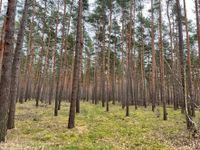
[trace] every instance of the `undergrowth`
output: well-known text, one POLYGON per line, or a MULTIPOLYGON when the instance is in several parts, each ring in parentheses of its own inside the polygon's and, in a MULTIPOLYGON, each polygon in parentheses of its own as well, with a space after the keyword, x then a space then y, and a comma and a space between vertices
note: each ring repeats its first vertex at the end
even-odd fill
MULTIPOLYGON (((76 127, 71 130, 67 129, 69 103, 63 104, 58 116, 56 117, 53 116, 53 106, 40 105, 37 109, 34 105, 34 102, 28 102, 23 104, 17 104, 16 121, 16 128, 8 131, 7 142, 0 145, 0 149, 19 150, 30 150, 34 149, 49 150, 102 150, 106 149, 121 150, 125 149, 136 150, 166 150, 171 149, 178 150, 191 149, 191 144, 192 138, 190 138, 189 133, 186 129, 185 118, 183 114, 181 114, 180 110, 175 111, 171 108, 167 108, 168 114, 168 121, 162 121, 162 113, 159 118, 156 113, 152 112, 150 107, 146 109, 142 107, 135 111, 134 107, 130 107, 130 116, 126 118, 124 112, 119 105, 110 105, 110 111, 106 112, 100 105, 95 105, 88 103, 81 103, 81 113, 76 115, 76 127)), ((162 112, 162 108, 158 108, 162 112)), ((198 113, 196 119, 199 115, 198 113)))

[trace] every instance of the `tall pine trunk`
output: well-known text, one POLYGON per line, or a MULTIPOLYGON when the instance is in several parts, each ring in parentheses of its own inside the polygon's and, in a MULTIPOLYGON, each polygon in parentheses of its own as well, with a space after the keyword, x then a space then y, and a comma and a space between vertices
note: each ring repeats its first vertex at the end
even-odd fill
POLYGON ((164 69, 164 56, 163 45, 162 30, 162 19, 161 0, 159 2, 159 41, 160 57, 160 80, 161 84, 160 87, 160 91, 161 101, 163 105, 163 120, 167 120, 167 113, 166 104, 165 89, 165 84, 164 69))
POLYGON ((80 63, 80 59, 81 55, 80 50, 83 44, 81 39, 82 37, 82 18, 83 6, 83 2, 84 1, 80 0, 79 1, 78 17, 77 26, 76 44, 75 53, 74 67, 73 74, 72 91, 71 97, 70 108, 69 114, 68 127, 70 129, 75 127, 75 120, 76 104, 76 100, 77 96, 79 75, 80 63))
POLYGON ((7 133, 7 125, 8 115, 8 111, 10 100, 9 101, 10 91, 11 78, 12 66, 12 53, 14 49, 14 40, 15 22, 16 4, 16 0, 9 0, 8 3, 5 26, 5 34, 4 43, 5 43, 3 59, 2 66, 1 78, 0 87, 0 142, 3 141, 5 141, 5 137, 7 133))
POLYGON ((153 0, 151 0, 151 37, 152 53, 152 111, 154 111, 156 106, 156 95, 155 91, 156 93, 155 88, 155 69, 156 65, 155 62, 156 64, 155 57, 155 52, 154 39, 155 35, 154 34, 154 11, 153 4, 153 0))
POLYGON ((10 104, 8 120, 8 129, 11 129, 15 127, 15 121, 14 119, 15 115, 15 111, 17 95, 17 86, 19 78, 20 69, 20 65, 22 53, 22 48, 24 36, 26 22, 27 18, 27 14, 29 5, 28 0, 26 0, 24 6, 23 14, 21 19, 20 28, 18 32, 18 34, 17 41, 15 50, 14 59, 12 65, 11 86, 12 84, 10 91, 10 104))
POLYGON ((184 53, 183 36, 182 22, 181 17, 181 9, 179 0, 176 0, 176 5, 177 15, 178 25, 179 41, 179 54, 181 74, 181 90, 183 97, 183 101, 184 105, 182 106, 184 109, 186 117, 187 128, 189 129, 191 126, 191 119, 188 112, 188 104, 187 99, 185 93, 186 93, 185 80, 185 68, 184 57, 184 53))
POLYGON ((111 92, 111 81, 110 66, 110 60, 111 54, 110 56, 111 52, 111 40, 112 24, 112 10, 113 12, 112 7, 112 0, 110 0, 110 8, 109 23, 110 21, 109 28, 109 36, 108 51, 108 57, 107 64, 108 62, 107 68, 108 72, 107 70, 107 91, 106 106, 106 110, 108 113, 109 109, 110 94, 111 92))
POLYGON ((200 60, 200 30, 199 17, 199 1, 197 0, 195 0, 195 7, 196 15, 196 19, 197 33, 198 46, 199 56, 199 62, 200 60))
POLYGON ((189 94, 188 98, 189 96, 190 107, 191 105, 191 111, 190 115, 195 116, 195 112, 193 98, 192 80, 191 71, 191 57, 190 52, 191 52, 190 48, 191 50, 190 45, 190 40, 188 28, 188 24, 187 13, 186 4, 185 0, 183 0, 184 4, 184 9, 185 21, 186 35, 187 51, 188 49, 187 56, 187 72, 188 80, 187 84, 188 83, 189 94))

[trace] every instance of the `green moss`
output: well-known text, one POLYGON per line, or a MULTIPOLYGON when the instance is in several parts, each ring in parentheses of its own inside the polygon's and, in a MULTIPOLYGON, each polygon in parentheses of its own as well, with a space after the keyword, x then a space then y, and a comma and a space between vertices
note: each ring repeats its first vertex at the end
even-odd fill
POLYGON ((63 148, 63 150, 78 150, 80 149, 76 146, 71 146, 63 148))
MULTIPOLYGON (((110 112, 106 112, 104 107, 103 109, 100 104, 95 106, 95 105, 88 103, 81 103, 81 113, 76 115, 76 128, 71 130, 67 129, 68 116, 69 108, 69 104, 62 104, 61 111, 59 111, 59 115, 56 117, 53 116, 53 106, 41 107, 35 108, 35 107, 33 102, 29 102, 22 105, 20 104, 17 105, 16 128, 8 133, 8 144, 14 141, 18 143, 25 143, 25 145, 31 145, 33 149, 41 147, 44 149, 77 150, 121 150, 125 149, 142 150, 160 150, 177 149, 183 146, 182 141, 188 141, 188 134, 186 130, 185 117, 179 111, 175 111, 171 108, 168 108, 168 121, 162 121, 162 108, 160 108, 161 117, 158 118, 156 114, 152 112, 150 107, 146 109, 142 107, 135 111, 134 107, 130 107, 130 117, 125 117, 125 113, 119 105, 110 105, 110 112)), ((196 116, 200 116, 199 112, 196 116)))
POLYGON ((39 132, 43 131, 43 129, 37 128, 24 128, 22 131, 23 134, 35 134, 39 132))

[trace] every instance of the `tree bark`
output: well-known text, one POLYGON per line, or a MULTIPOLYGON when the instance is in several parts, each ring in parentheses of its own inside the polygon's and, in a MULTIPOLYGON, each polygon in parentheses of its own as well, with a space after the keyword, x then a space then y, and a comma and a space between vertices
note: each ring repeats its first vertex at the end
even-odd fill
POLYGON ((187 57, 187 69, 188 81, 189 97, 188 95, 189 99, 191 108, 191 114, 189 115, 195 116, 195 112, 193 98, 192 80, 191 71, 191 58, 190 51, 191 53, 190 46, 190 38, 188 30, 188 26, 187 11, 186 4, 185 0, 183 0, 184 4, 184 10, 185 20, 186 36, 187 50, 188 48, 187 57))
POLYGON ((156 95, 155 91, 156 93, 155 88, 155 68, 156 64, 154 63, 156 63, 155 58, 155 48, 154 44, 155 46, 154 39, 155 35, 154 34, 154 11, 153 4, 153 0, 151 0, 151 37, 152 53, 152 111, 154 111, 156 106, 156 95))
MULTIPOLYGON (((2 27, 1 32, 0 47, 0 75, 2 71, 2 63, 4 51, 4 41, 5 27, 5 23, 6 17, 4 17, 4 22, 2 27)), ((1 75, 0 77, 0 82, 1 80, 1 75)))
POLYGON ((0 142, 3 141, 5 141, 5 137, 7 133, 7 126, 8 114, 9 102, 10 88, 11 80, 12 62, 12 53, 14 49, 14 40, 15 22, 16 4, 16 0, 9 0, 8 3, 5 26, 5 37, 4 39, 5 43, 3 59, 2 65, 2 69, 0 87, 0 142))
POLYGON ((81 39, 82 37, 82 19, 83 5, 83 1, 81 0, 79 0, 78 18, 77 25, 76 45, 75 52, 75 57, 73 75, 72 92, 71 96, 70 109, 69 113, 68 128, 70 129, 75 127, 75 116, 76 106, 76 102, 78 87, 79 74, 80 64, 81 53, 80 50, 83 44, 81 39))
POLYGON ((108 113, 109 109, 110 94, 111 92, 111 81, 110 66, 110 58, 111 54, 110 56, 111 50, 111 40, 112 24, 112 10, 113 12, 112 8, 113 10, 112 5, 112 0, 110 0, 110 13, 109 18, 110 16, 109 21, 110 22, 109 29, 109 36, 108 51, 108 61, 107 70, 108 68, 107 75, 107 91, 106 106, 106 110, 108 113))
POLYGON ((121 44, 122 48, 121 46, 122 50, 122 53, 121 60, 122 58, 121 62, 122 74, 121 78, 122 76, 121 81, 121 90, 120 88, 121 92, 121 96, 120 97, 122 105, 122 109, 124 109, 125 105, 124 94, 124 10, 122 7, 122 31, 121 32, 122 36, 121 34, 122 38, 122 46, 121 44))
POLYGON ((200 30, 199 17, 199 4, 198 0, 195 0, 195 7, 196 15, 196 19, 197 33, 198 44, 199 58, 199 63, 200 61, 200 30))
POLYGON ((182 107, 184 108, 186 117, 187 128, 189 129, 191 124, 190 123, 189 118, 190 120, 190 117, 188 113, 187 100, 186 96, 185 95, 186 90, 185 87, 185 72, 184 59, 184 55, 183 38, 183 31, 182 26, 181 13, 181 9, 179 0, 176 0, 176 6, 177 14, 178 24, 179 40, 179 57, 180 61, 181 77, 181 87, 182 85, 181 90, 182 92, 184 105, 182 107))
POLYGON ((103 31, 102 35, 103 33, 102 37, 103 35, 102 44, 103 44, 102 47, 102 60, 101 75, 101 93, 102 107, 105 107, 106 96, 105 93, 106 95, 105 90, 105 43, 106 33, 105 29, 106 31, 105 26, 106 28, 105 21, 105 17, 103 17, 103 29, 102 33, 103 31))
POLYGON ((143 12, 141 4, 141 3, 140 1, 141 13, 140 11, 141 15, 141 39, 142 37, 141 41, 142 39, 141 43, 141 47, 140 51, 141 49, 140 56, 140 67, 141 71, 140 69, 141 73, 140 71, 141 75, 141 92, 140 90, 141 97, 143 100, 143 105, 146 109, 147 105, 146 98, 146 93, 145 86, 146 88, 145 83, 145 73, 144 58, 144 48, 145 50, 144 43, 144 31, 143 16, 143 12))
POLYGON ((161 101, 163 105, 163 120, 167 120, 167 113, 166 104, 165 89, 165 84, 164 69, 164 56, 163 47, 162 32, 162 19, 161 0, 159 2, 159 41, 160 57, 160 80, 161 84, 160 89, 161 101))
POLYGON ((26 0, 24 6, 24 8, 19 30, 18 33, 17 41, 15 50, 14 59, 12 65, 11 86, 12 85, 10 88, 10 106, 9 110, 8 123, 7 125, 8 129, 11 129, 15 127, 15 119, 14 121, 15 113, 16 102, 17 94, 17 86, 19 78, 20 69, 20 65, 22 53, 22 48, 24 37, 25 27, 27 18, 27 14, 29 5, 28 0, 26 0))

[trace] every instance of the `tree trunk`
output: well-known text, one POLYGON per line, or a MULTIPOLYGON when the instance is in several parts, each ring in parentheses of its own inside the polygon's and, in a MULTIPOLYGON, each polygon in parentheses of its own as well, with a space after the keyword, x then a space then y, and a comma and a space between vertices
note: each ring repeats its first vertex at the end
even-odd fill
POLYGON ((200 61, 200 30, 199 17, 199 4, 198 0, 195 0, 195 7, 196 15, 196 19, 197 33, 198 44, 199 58, 199 63, 200 61))
MULTIPOLYGON (((45 49, 45 38, 44 40, 45 34, 45 26, 43 26, 42 31, 42 44, 41 48, 40 57, 38 63, 38 73, 37 86, 36 101, 36 107, 40 106, 39 105, 39 101, 41 98, 42 89, 43 85, 42 72, 43 58, 45 51, 44 53, 45 49)), ((45 1, 44 8, 44 23, 46 20, 47 4, 47 1, 45 1)))
POLYGON ((121 90, 120 88, 121 92, 121 97, 120 97, 122 105, 122 109, 124 109, 125 105, 124 94, 124 10, 122 7, 122 32, 121 30, 122 34, 121 32, 122 36, 122 48, 121 46, 122 50, 122 54, 121 59, 122 59, 121 62, 121 66, 122 70, 121 68, 122 72, 121 85, 121 90))
POLYGON ((131 86, 132 88, 131 84, 132 86, 131 75, 131 57, 129 56, 133 56, 129 53, 131 53, 132 47, 132 10, 133 4, 131 0, 130 2, 130 18, 129 22, 130 20, 129 27, 128 39, 127 50, 127 73, 126 71, 127 75, 127 83, 126 87, 127 85, 126 90, 127 94, 126 99, 126 116, 129 116, 129 103, 130 93, 132 93, 131 89, 132 90, 131 86))
POLYGON ((71 97, 70 110, 69 115, 68 128, 70 129, 75 127, 75 120, 76 102, 78 86, 79 74, 80 66, 80 62, 81 54, 80 50, 83 44, 81 39, 82 37, 82 18, 83 6, 83 2, 84 1, 80 0, 79 1, 78 17, 77 26, 76 44, 75 53, 74 70, 73 76, 72 91, 71 97))
POLYGON ((178 24, 179 40, 179 57, 180 61, 181 77, 181 81, 182 87, 181 87, 184 103, 183 108, 184 106, 186 118, 187 127, 188 129, 192 126, 191 125, 189 120, 191 119, 188 113, 187 99, 185 95, 186 91, 185 86, 185 72, 184 59, 184 55, 183 38, 183 31, 182 26, 181 13, 181 9, 179 0, 176 0, 176 6, 177 14, 178 24))
POLYGON ((154 44, 155 46, 154 39, 155 35, 154 34, 154 11, 153 4, 153 0, 151 0, 151 37, 152 53, 152 111, 154 111, 156 106, 156 95, 155 91, 156 93, 155 88, 155 68, 156 64, 154 63, 156 63, 155 58, 155 48, 154 44))
MULTIPOLYGON (((6 21, 5 23, 6 17, 4 17, 4 22, 2 27, 1 32, 0 47, 0 75, 2 71, 1 72, 2 68, 2 63, 4 51, 4 39, 5 29, 5 25, 6 21)), ((0 82, 1 80, 1 75, 0 77, 0 82)))
POLYGON ((14 49, 14 40, 15 22, 16 3, 16 0, 9 0, 8 3, 5 26, 5 40, 4 38, 5 43, 3 59, 2 65, 2 69, 0 87, 0 142, 3 141, 5 141, 5 137, 7 133, 7 129, 8 111, 9 106, 10 100, 9 102, 10 88, 11 80, 12 62, 12 53, 14 49))
POLYGON ((115 103, 116 95, 115 97, 116 87, 115 89, 116 85, 116 70, 115 72, 116 68, 116 49, 117 41, 116 32, 115 32, 114 47, 114 54, 113 58, 114 56, 113 61, 113 70, 112 85, 112 103, 115 104, 115 103))
POLYGON ((28 0, 26 0, 24 6, 24 8, 19 30, 17 40, 15 51, 14 58, 12 65, 11 86, 12 84, 10 91, 10 104, 7 128, 10 129, 14 128, 15 126, 15 119, 14 121, 15 113, 16 102, 17 94, 17 86, 19 77, 20 69, 20 65, 22 52, 22 48, 24 36, 26 22, 27 18, 27 14, 29 5, 28 0))
POLYGON ((105 29, 106 31, 105 26, 106 28, 105 21, 105 17, 103 17, 104 21, 103 19, 103 29, 102 33, 103 31, 102 35, 103 37, 102 41, 103 39, 102 44, 103 42, 102 51, 102 61, 101 76, 101 93, 102 107, 105 107, 106 94, 105 91, 105 43, 106 33, 105 29))
POLYGON ((111 50, 111 40, 112 24, 112 10, 113 12, 112 7, 112 0, 110 0, 110 13, 109 18, 110 16, 109 21, 110 22, 109 29, 109 36, 108 51, 108 58, 107 62, 108 60, 107 71, 108 69, 107 74, 107 91, 106 106, 106 110, 108 113, 109 109, 110 94, 111 92, 111 81, 110 66, 110 58, 111 54, 110 56, 111 50))
MULTIPOLYGON (((64 62, 63 60, 63 54, 65 54, 64 51, 66 45, 65 42, 65 24, 66 8, 66 4, 64 1, 64 10, 62 24, 62 40, 60 54, 59 61, 60 59, 60 65, 58 69, 57 75, 56 92, 55 102, 54 115, 57 116, 58 114, 58 110, 60 110, 62 97, 62 88, 63 84, 62 84, 64 81, 64 68, 66 59, 66 57, 64 62)), ((58 11, 59 11, 59 5, 58 7, 58 11)), ((59 12, 57 12, 58 13, 59 15, 59 12)))
POLYGON ((54 91, 55 81, 53 80, 56 80, 56 56, 57 42, 58 26, 59 22, 58 21, 58 16, 56 19, 56 25, 55 34, 55 38, 54 36, 55 40, 54 47, 52 51, 52 74, 50 80, 49 84, 50 82, 49 97, 49 105, 51 105, 53 97, 54 97, 54 91))
POLYGON ((161 4, 161 0, 159 2, 159 41, 160 57, 160 79, 161 85, 160 89, 161 101, 163 105, 163 120, 167 120, 167 115, 166 104, 165 89, 165 84, 164 69, 164 56, 163 47, 162 32, 162 19, 161 4))
MULTIPOLYGON (((80 61, 79 68, 79 72, 78 75, 79 73, 78 86, 77 92, 76 105, 76 113, 80 113, 80 106, 81 92, 81 88, 82 74, 82 53, 83 49, 82 44, 79 50, 80 55, 79 53, 80 59, 79 57, 80 61)), ((83 37, 81 37, 81 43, 83 43, 83 37)))
POLYGON ((142 39, 141 43, 142 41, 141 45, 142 43, 141 47, 140 60, 141 69, 140 67, 141 71, 141 92, 140 90, 141 97, 143 100, 143 105, 146 109, 147 105, 146 99, 146 95, 145 86, 146 88, 145 83, 145 73, 144 58, 144 48, 145 50, 144 43, 144 30, 143 17, 143 13, 141 3, 140 1, 141 11, 141 20, 142 18, 141 23, 141 31, 142 29, 141 34, 142 38, 141 41, 142 39))
POLYGON ((188 79, 189 95, 190 96, 188 96, 190 100, 189 100, 191 108, 191 114, 189 115, 195 116, 195 112, 193 98, 193 94, 192 83, 191 68, 191 60, 190 51, 191 53, 190 46, 190 39, 188 29, 188 25, 187 12, 185 0, 183 0, 184 4, 184 10, 185 20, 186 36, 187 50, 188 48, 187 57, 187 62, 188 62, 187 66, 188 70, 187 71, 188 79))
POLYGON ((91 62, 90 58, 91 60, 91 55, 88 49, 86 47, 87 58, 88 56, 87 61, 87 70, 86 83, 87 88, 86 86, 87 89, 86 94, 86 101, 89 101, 90 99, 90 72, 91 62))

